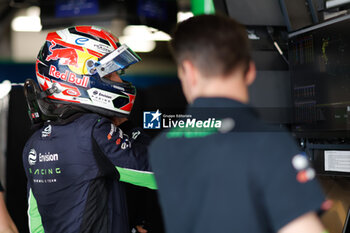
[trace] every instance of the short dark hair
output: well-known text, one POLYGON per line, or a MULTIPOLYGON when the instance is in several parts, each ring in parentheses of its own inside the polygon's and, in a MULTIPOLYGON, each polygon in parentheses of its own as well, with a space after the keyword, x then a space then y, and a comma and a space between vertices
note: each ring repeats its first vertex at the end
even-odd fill
POLYGON ((250 51, 250 47, 247 35, 247 32, 243 26, 233 19, 224 16, 214 15, 203 15, 190 18, 178 24, 174 32, 170 45, 172 53, 179 66, 186 59, 190 60, 200 71, 205 76, 224 75, 228 75, 236 69, 242 66, 244 73, 248 70, 249 64, 251 60, 250 51))

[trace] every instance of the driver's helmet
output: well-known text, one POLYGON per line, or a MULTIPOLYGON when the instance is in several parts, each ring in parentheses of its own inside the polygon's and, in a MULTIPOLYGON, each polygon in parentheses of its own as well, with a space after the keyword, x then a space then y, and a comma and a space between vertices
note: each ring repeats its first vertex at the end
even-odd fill
POLYGON ((45 43, 42 47, 38 55, 36 63, 36 75, 40 88, 47 94, 46 98, 52 103, 74 105, 90 111, 98 113, 109 117, 116 116, 124 117, 128 116, 131 110, 135 99, 136 93, 135 87, 131 83, 125 82, 114 82, 103 77, 113 72, 122 73, 129 66, 141 60, 140 57, 124 44, 120 44, 118 38, 113 35, 104 29, 94 26, 74 26, 48 34, 45 43))

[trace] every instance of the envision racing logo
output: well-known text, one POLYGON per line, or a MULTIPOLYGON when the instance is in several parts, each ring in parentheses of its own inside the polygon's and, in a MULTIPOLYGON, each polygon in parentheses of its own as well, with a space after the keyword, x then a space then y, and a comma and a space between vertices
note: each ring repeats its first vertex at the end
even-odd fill
POLYGON ((33 148, 29 151, 28 158, 28 162, 31 167, 28 168, 28 172, 33 175, 31 180, 35 183, 56 183, 58 178, 57 175, 60 175, 62 171, 59 167, 50 167, 56 165, 55 163, 51 163, 51 162, 58 161, 59 159, 59 154, 57 153, 52 153, 48 152, 42 153, 37 153, 35 149, 33 148), (47 163, 47 162, 52 164, 45 165, 41 164, 39 163, 47 163), (39 165, 37 166, 33 167, 35 166, 33 165, 39 165))
POLYGON ((34 166, 36 163, 37 158, 37 154, 35 149, 31 149, 29 153, 28 158, 29 165, 34 166))
POLYGON ((36 150, 32 148, 29 153, 28 158, 29 165, 33 166, 35 165, 37 161, 37 157, 39 157, 39 162, 45 162, 58 161, 59 157, 58 159, 59 155, 57 153, 51 154, 53 153, 43 153, 45 154, 39 153, 39 155, 38 156, 36 150))

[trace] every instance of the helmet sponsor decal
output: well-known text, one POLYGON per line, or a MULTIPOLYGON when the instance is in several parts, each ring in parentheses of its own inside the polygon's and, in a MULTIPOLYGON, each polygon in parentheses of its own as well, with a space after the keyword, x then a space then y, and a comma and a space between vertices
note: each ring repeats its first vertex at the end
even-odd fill
POLYGON ((107 107, 114 108, 113 104, 113 100, 119 96, 119 95, 106 91, 104 91, 100 89, 94 88, 92 88, 88 90, 88 94, 89 94, 91 100, 94 104, 103 105, 107 107))
POLYGON ((69 89, 67 89, 63 91, 62 94, 70 96, 76 97, 80 96, 80 92, 77 90, 69 89))
POLYGON ((54 49, 54 48, 56 45, 57 44, 53 41, 51 41, 51 47, 50 45, 49 50, 51 53, 50 55, 46 57, 46 61, 54 60, 58 60, 59 59, 61 65, 69 65, 78 67, 78 55, 75 49, 71 48, 58 48, 54 49))
POLYGON ((61 79, 61 80, 66 81, 70 83, 78 85, 78 86, 87 87, 89 83, 89 79, 90 80, 88 76, 83 76, 83 78, 78 78, 76 74, 67 70, 66 71, 65 73, 62 73, 59 71, 57 69, 54 65, 50 65, 49 74, 50 76, 61 79))
POLYGON ((97 44, 97 43, 93 45, 95 49, 99 52, 106 53, 111 53, 113 50, 110 48, 111 47, 103 44, 97 44))
POLYGON ((75 43, 79 45, 83 45, 88 41, 90 40, 87 38, 77 38, 75 41, 75 43))

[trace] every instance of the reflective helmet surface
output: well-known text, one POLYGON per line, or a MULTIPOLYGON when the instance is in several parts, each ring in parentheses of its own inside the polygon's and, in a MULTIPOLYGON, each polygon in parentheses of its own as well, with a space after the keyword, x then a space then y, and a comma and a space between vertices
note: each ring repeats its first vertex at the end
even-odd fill
POLYGON ((36 62, 36 76, 41 89, 48 94, 47 98, 56 103, 72 104, 106 116, 128 116, 131 110, 136 96, 136 89, 131 83, 125 82, 114 82, 103 77, 113 72, 125 69, 141 59, 125 45, 121 45, 116 37, 107 31, 95 26, 75 26, 54 32, 50 32, 47 36, 46 40, 38 55, 36 62))

